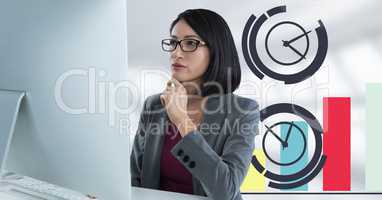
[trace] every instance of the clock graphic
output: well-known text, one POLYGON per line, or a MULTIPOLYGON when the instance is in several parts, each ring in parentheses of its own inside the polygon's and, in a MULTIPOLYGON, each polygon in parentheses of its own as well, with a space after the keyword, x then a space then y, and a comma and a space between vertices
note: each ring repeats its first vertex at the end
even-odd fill
POLYGON ((288 21, 284 21, 278 23, 272 27, 269 31, 266 36, 265 42, 265 46, 267 53, 272 60, 277 63, 281 65, 293 65, 299 63, 302 59, 306 59, 306 56, 308 52, 310 43, 309 42, 309 35, 307 34, 311 33, 311 31, 307 31, 300 25, 294 22, 288 21), (282 48, 292 51, 297 57, 297 59, 288 62, 286 61, 280 61, 280 59, 276 59, 272 54, 269 45, 270 47, 270 35, 276 31, 282 31, 283 29, 283 28, 291 27, 298 30, 295 31, 300 35, 288 40, 283 40, 279 41, 279 46, 282 48), (305 47, 303 51, 304 52, 300 52, 297 48, 293 46, 293 43, 298 41, 303 39, 305 43, 305 47))
MULTIPOLYGON (((307 150, 307 141, 303 131, 300 127, 296 125, 292 122, 282 121, 284 122, 279 122, 269 127, 266 125, 264 126, 268 129, 267 130, 264 135, 262 146, 264 153, 268 160, 269 160, 275 164, 281 166, 287 166, 292 165, 299 161, 307 150), (292 160, 288 161, 280 162, 282 161, 277 161, 273 158, 270 156, 267 145, 266 146, 267 137, 274 137, 280 143, 282 147, 282 151, 290 151, 292 148, 294 153, 296 151, 293 146, 289 146, 288 143, 289 138, 290 140, 290 135, 296 132, 292 132, 292 129, 297 129, 297 133, 299 133, 297 137, 301 137, 303 142, 302 147, 300 150, 298 150, 299 153, 295 156, 296 158, 292 160), (280 125, 284 125, 284 124, 288 126, 288 132, 285 138, 281 138, 273 129, 280 126, 280 125)), ((296 147, 299 148, 300 146, 296 147)))
POLYGON ((251 15, 245 25, 242 36, 242 49, 244 58, 251 71, 259 78, 263 79, 265 75, 276 80, 282 81, 286 84, 292 84, 300 82, 312 76, 316 72, 317 72, 324 62, 328 48, 328 38, 325 26, 321 20, 318 20, 318 26, 313 30, 305 30, 304 27, 293 21, 281 21, 272 26, 264 38, 259 38, 259 33, 260 29, 270 18, 279 14, 286 13, 286 6, 279 6, 269 10, 265 13, 258 17, 251 15), (311 47, 310 34, 316 34, 317 38, 317 51, 311 63, 302 70, 289 74, 285 74, 272 70, 272 66, 276 64, 279 65, 292 67, 307 59, 307 55, 311 47), (266 65, 262 60, 257 49, 258 40, 264 39, 265 43, 264 44, 267 55, 275 64, 270 64, 266 65), (280 39, 274 39, 272 36, 276 34, 282 35, 286 38, 280 39), (287 57, 284 55, 278 55, 276 54, 281 51, 287 52, 287 57), (303 48, 297 48, 295 43, 303 44, 303 48), (279 51, 272 50, 271 45, 272 44, 277 47, 279 51), (287 33, 288 29, 294 36, 290 37, 287 33))
MULTIPOLYGON (((274 115, 283 114, 291 114, 303 119, 305 121, 312 131, 314 136, 315 148, 310 159, 304 167, 296 172, 289 174, 282 174, 271 171, 261 164, 260 159, 255 154, 252 158, 251 163, 258 172, 270 180, 268 186, 277 189, 289 189, 301 186, 309 182, 319 174, 325 163, 327 156, 322 153, 322 135, 323 131, 320 124, 313 114, 312 114, 307 110, 302 107, 295 104, 283 103, 268 106, 260 111, 260 121, 264 123, 264 120, 274 115)), ((262 147, 267 160, 279 166, 292 166, 301 159, 303 155, 307 150, 307 140, 300 127, 292 122, 286 121, 281 121, 270 126, 265 125, 266 129, 262 141, 262 147), (293 152, 297 152, 291 159, 283 162, 280 161, 270 155, 270 147, 266 143, 269 138, 273 138, 281 144, 281 151, 289 151, 291 148, 301 148, 297 150, 293 149, 293 152), (289 128, 285 137, 280 137, 276 132, 277 127, 283 125, 289 128), (297 138, 301 138, 297 141, 302 141, 303 145, 293 146, 289 146, 287 142, 297 138)))

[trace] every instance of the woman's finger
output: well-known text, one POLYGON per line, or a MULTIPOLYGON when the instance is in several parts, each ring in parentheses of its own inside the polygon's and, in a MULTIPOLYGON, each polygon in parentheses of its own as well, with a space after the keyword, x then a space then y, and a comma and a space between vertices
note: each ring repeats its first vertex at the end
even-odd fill
POLYGON ((169 92, 174 90, 176 88, 174 87, 167 86, 165 90, 166 91, 168 91, 169 92))
POLYGON ((165 105, 164 99, 163 98, 161 94, 160 98, 161 104, 164 105, 165 105))
POLYGON ((164 94, 162 94, 161 96, 160 94, 160 99, 163 106, 167 105, 166 104, 166 98, 164 94))
POLYGON ((175 85, 175 87, 179 87, 181 84, 178 80, 173 77, 172 76, 171 80, 175 85))
POLYGON ((184 88, 183 84, 176 79, 174 78, 171 79, 171 80, 175 85, 175 90, 178 91, 185 89, 184 88))

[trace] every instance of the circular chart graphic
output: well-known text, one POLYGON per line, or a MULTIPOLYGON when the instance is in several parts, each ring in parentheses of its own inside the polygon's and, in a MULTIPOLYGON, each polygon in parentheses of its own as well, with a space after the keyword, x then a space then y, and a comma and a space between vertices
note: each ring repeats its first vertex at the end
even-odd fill
MULTIPOLYGON (((277 189, 289 189, 301 186, 307 183, 317 176, 323 167, 327 157, 322 152, 322 135, 323 131, 320 124, 313 114, 312 114, 307 110, 300 106, 294 104, 284 103, 280 103, 269 106, 260 111, 260 120, 261 122, 274 115, 286 113, 294 115, 303 119, 308 125, 313 132, 314 137, 315 147, 313 154, 309 161, 303 168, 296 172, 291 174, 282 174, 273 172, 262 165, 259 158, 255 155, 252 158, 251 162, 254 167, 260 174, 264 174, 264 176, 270 180, 268 186, 277 189)), ((280 166, 290 166, 296 163, 307 150, 307 141, 301 129, 292 122, 282 121, 269 126, 266 125, 266 131, 264 134, 262 147, 267 159, 273 163, 280 166), (296 129, 297 137, 302 137, 303 144, 300 153, 296 154, 295 159, 283 163, 272 158, 268 153, 268 147, 264 144, 268 137, 275 137, 280 143, 283 148, 288 149, 288 142, 290 135, 292 129, 296 129), (274 128, 283 124, 289 126, 288 132, 285 138, 280 137, 275 133, 274 128)))
POLYGON ((292 67, 297 64, 306 59, 310 46, 311 48, 309 35, 315 33, 317 36, 317 51, 311 63, 303 69, 291 74, 285 74, 272 70, 270 65, 265 65, 261 58, 260 54, 257 49, 258 37, 260 29, 268 19, 279 14, 286 13, 286 6, 280 6, 270 9, 259 17, 251 15, 247 21, 243 31, 242 40, 242 49, 245 60, 250 69, 258 78, 263 79, 265 75, 277 80, 282 81, 286 84, 292 84, 300 82, 312 76, 316 72, 317 72, 324 62, 328 48, 328 38, 325 26, 321 20, 318 20, 318 27, 313 30, 306 31, 302 26, 295 22, 289 21, 282 21, 272 26, 265 36, 265 47, 267 55, 275 64, 292 67), (269 44, 273 33, 277 32, 281 35, 287 36, 286 31, 287 28, 292 29, 294 33, 292 38, 284 38, 278 41, 278 48, 290 51, 293 56, 292 58, 282 58, 276 56, 276 51, 272 52, 269 44), (301 41, 305 44, 303 50, 297 48, 294 44, 301 41))

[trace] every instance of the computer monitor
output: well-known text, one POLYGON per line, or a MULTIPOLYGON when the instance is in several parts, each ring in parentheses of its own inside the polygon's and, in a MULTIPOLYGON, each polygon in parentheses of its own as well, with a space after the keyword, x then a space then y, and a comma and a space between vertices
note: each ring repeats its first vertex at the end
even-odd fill
POLYGON ((100 199, 125 200, 130 198, 129 134, 121 125, 123 120, 120 106, 128 99, 121 88, 127 78, 127 41, 126 4, 125 0, 69 0, 61 1, 39 0, 14 0, 1 2, 0 11, 0 89, 25 91, 26 95, 21 104, 8 156, 6 170, 11 171, 99 197, 100 199))

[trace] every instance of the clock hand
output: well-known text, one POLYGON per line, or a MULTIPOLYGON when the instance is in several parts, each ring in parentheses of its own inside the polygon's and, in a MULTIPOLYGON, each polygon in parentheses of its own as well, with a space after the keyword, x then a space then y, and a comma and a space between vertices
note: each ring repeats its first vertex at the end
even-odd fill
POLYGON ((264 126, 279 140, 282 144, 284 149, 285 145, 285 142, 275 133, 266 125, 264 126))
POLYGON ((288 43, 287 42, 287 47, 288 47, 293 50, 293 51, 304 59, 306 59, 304 55, 302 54, 296 49, 288 43))
POLYGON ((297 40, 306 35, 310 33, 312 31, 308 31, 308 32, 302 34, 286 42, 289 44, 292 43, 297 40))
POLYGON ((293 125, 293 121, 292 121, 290 126, 289 127, 285 141, 286 145, 287 147, 288 145, 288 141, 292 128, 294 124, 293 125))

